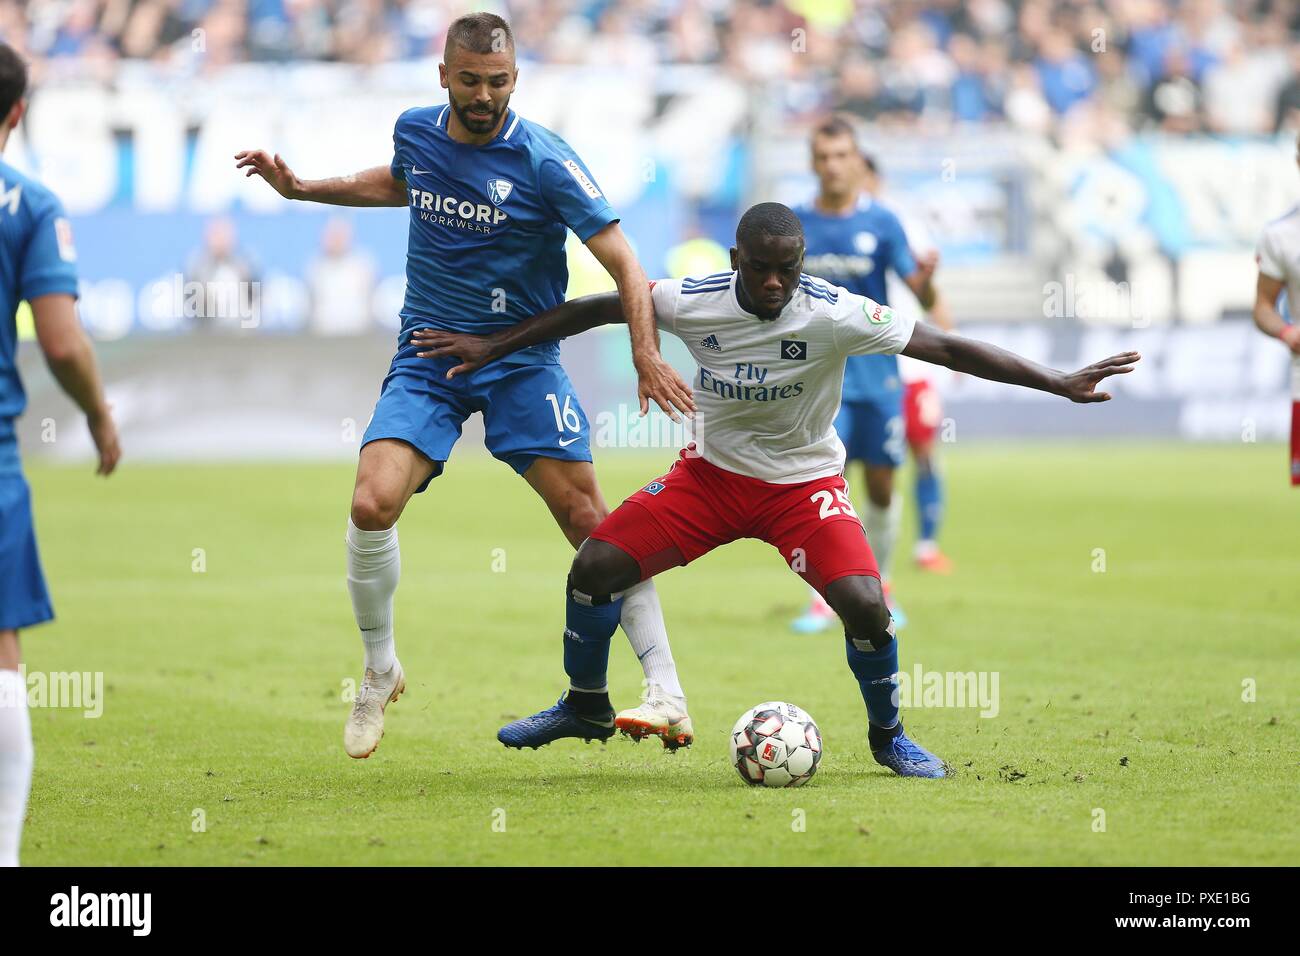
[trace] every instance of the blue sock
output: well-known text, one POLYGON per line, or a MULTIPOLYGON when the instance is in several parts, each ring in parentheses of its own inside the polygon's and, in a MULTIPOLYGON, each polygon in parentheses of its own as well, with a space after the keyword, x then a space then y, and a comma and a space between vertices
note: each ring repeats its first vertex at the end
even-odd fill
POLYGON ((916 475, 915 492, 920 518, 920 539, 924 541, 936 541, 943 513, 943 494, 942 481, 937 470, 930 468, 918 468, 916 475))
POLYGON ((622 597, 604 604, 596 605, 584 604, 574 598, 572 589, 566 585, 566 628, 564 634, 564 667, 573 687, 594 692, 604 692, 607 685, 607 669, 611 637, 619 625, 623 601, 622 597))
POLYGON ((870 723, 876 727, 888 729, 896 725, 900 716, 895 675, 898 670, 898 641, 894 638, 883 650, 873 650, 866 641, 859 642, 868 650, 861 650, 852 639, 846 639, 848 664, 858 682, 867 710, 870 723))

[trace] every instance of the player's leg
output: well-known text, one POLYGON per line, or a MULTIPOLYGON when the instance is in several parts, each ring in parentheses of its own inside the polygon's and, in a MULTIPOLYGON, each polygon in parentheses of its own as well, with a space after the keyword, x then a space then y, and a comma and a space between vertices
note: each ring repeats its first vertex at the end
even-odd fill
MULTIPOLYGON (((565 536, 577 548, 609 513, 591 463, 588 421, 565 371, 559 364, 497 366, 486 376, 476 375, 476 392, 483 404, 487 446, 493 455, 516 469, 543 498, 565 536)), ((693 736, 654 580, 647 579, 630 587, 623 600, 621 624, 646 677, 642 707, 661 712, 658 719, 665 741, 689 743, 693 736)))
POLYGON ((537 747, 563 737, 607 738, 615 728, 605 680, 610 639, 618 625, 627 590, 668 568, 683 565, 736 536, 726 517, 727 500, 719 500, 707 484, 709 466, 700 459, 682 457, 668 474, 646 485, 610 514, 594 531, 575 556, 566 587, 566 623, 563 646, 570 691, 553 707, 502 728, 497 738, 510 747, 537 747))
MULTIPOLYGON (((869 435, 864 416, 853 414, 857 403, 843 402, 834 423, 834 427, 846 449, 845 478, 849 478, 850 474, 863 459, 869 435)), ((837 619, 835 612, 816 588, 809 586, 809 602, 802 614, 791 622, 791 629, 798 634, 816 634, 830 629, 836 625, 837 619)))
MULTIPOLYGON (((1291 482, 1292 486, 1300 486, 1300 397, 1292 405, 1291 435, 1290 446, 1290 458, 1291 482)), ((1300 396, 1300 357, 1295 362, 1294 378, 1296 393, 1300 396)))
POLYGON ((898 670, 898 645, 895 625, 884 596, 874 555, 850 502, 842 477, 792 490, 773 512, 779 516, 761 536, 778 548, 789 565, 826 599, 844 625, 847 660, 861 691, 868 713, 868 740, 875 759, 903 776, 944 776, 943 762, 911 741, 903 733, 893 679, 898 670))
MULTIPOLYGON (((678 677, 657 592, 651 577, 628 586, 623 595, 620 623, 642 667, 645 681, 641 705, 618 714, 618 728, 638 738, 652 734, 662 737, 667 747, 689 746, 693 741, 693 730, 687 710, 687 702, 678 677)), ((575 547, 580 546, 608 514, 591 462, 537 458, 523 476, 545 502, 565 535, 575 547)))
POLYGON ((17 631, 13 629, 0 630, 0 867, 18 866, 22 827, 30 788, 34 756, 30 720, 27 708, 27 688, 20 672, 20 657, 17 631))
POLYGON ((858 413, 863 427, 862 456, 865 466, 867 501, 863 522, 870 545, 877 561, 884 593, 897 627, 902 628, 906 623, 906 616, 893 597, 891 585, 894 550, 900 532, 903 501, 895 482, 896 472, 903 464, 905 452, 904 423, 902 413, 902 390, 870 403, 862 403, 858 413))
POLYGON ((354 758, 366 758, 377 748, 384 731, 384 714, 387 704, 398 699, 405 688, 404 672, 396 656, 393 607, 401 569, 397 522, 413 494, 423 491, 443 467, 468 412, 461 405, 456 391, 440 380, 446 365, 428 362, 430 368, 406 369, 395 366, 389 375, 362 444, 346 534, 347 582, 355 619, 365 650, 364 675, 344 730, 345 751, 354 758))
POLYGON ((354 758, 366 758, 376 749, 383 734, 384 712, 387 704, 398 699, 405 688, 404 674, 395 652, 393 605, 401 571, 400 550, 396 523, 411 496, 432 476, 436 465, 403 441, 384 439, 368 442, 361 450, 345 542, 347 551, 347 583, 355 620, 365 648, 364 676, 344 731, 345 751, 354 758))
MULTIPOLYGON (((625 590, 642 580, 641 566, 629 551, 608 541, 591 538, 582 544, 570 568, 565 589, 565 628, 563 634, 563 660, 570 687, 555 706, 500 728, 497 739, 507 747, 535 749, 565 737, 605 740, 615 732, 615 714, 609 699, 607 676, 610 641, 620 621, 625 590)), ((610 516, 614 529, 632 526, 635 534, 644 535, 645 515, 631 512, 636 506, 625 504, 610 516)), ((671 547, 665 538, 659 543, 671 547)))
POLYGON ((30 718, 27 707, 27 687, 20 670, 19 630, 50 620, 53 613, 39 558, 32 515, 30 493, 25 479, 16 469, 9 474, 0 474, 0 866, 18 866, 22 825, 30 789, 34 756, 30 718))
MULTIPOLYGON (((886 603, 879 578, 871 575, 850 575, 837 578, 824 586, 826 598, 844 623, 847 661, 861 692, 868 715, 868 741, 874 760, 901 775, 936 778, 948 775, 943 761, 911 740, 904 732, 897 695, 898 642, 894 620, 886 603)), ((816 551, 821 546, 815 543, 809 546, 816 551)))
POLYGON ((905 431, 908 445, 915 464, 915 496, 919 522, 918 535, 914 551, 914 560, 921 569, 944 574, 951 572, 951 563, 938 546, 938 534, 943 515, 943 484, 935 456, 935 440, 943 413, 939 393, 927 379, 907 383, 904 399, 905 431))

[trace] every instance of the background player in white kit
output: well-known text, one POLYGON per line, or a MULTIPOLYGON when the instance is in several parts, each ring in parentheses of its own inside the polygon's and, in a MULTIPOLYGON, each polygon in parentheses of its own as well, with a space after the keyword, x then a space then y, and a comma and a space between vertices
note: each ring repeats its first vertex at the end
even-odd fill
MULTIPOLYGON (((657 326, 681 338, 696 359, 694 439, 669 472, 643 487, 606 518, 581 547, 568 575, 563 649, 570 690, 552 707, 501 728, 497 738, 509 747, 538 747, 564 737, 604 739, 614 732, 602 722, 611 709, 605 681, 610 639, 618 625, 623 592, 659 572, 688 563, 717 547, 746 536, 766 541, 778 549, 787 564, 822 594, 844 623, 847 659, 868 710, 870 746, 876 761, 903 776, 944 777, 944 762, 903 734, 894 679, 898 666, 896 630, 884 600, 878 568, 842 475, 846 451, 834 428, 847 357, 856 354, 904 354, 990 379, 1044 390, 1081 402, 1106 401, 1094 386, 1109 375, 1131 371, 1137 353, 1117 355, 1072 374, 1055 372, 988 344, 952 336, 896 315, 888 307, 803 273, 804 237, 799 217, 780 203, 753 206, 738 224, 732 272, 653 284, 657 326)), ((425 358, 462 360, 452 373, 468 372, 535 341, 572 334, 623 318, 618 296, 607 294, 576 299, 486 338, 445 332, 415 333, 425 358)))
MULTIPOLYGON (((1285 288, 1287 308, 1293 319, 1300 299, 1300 205, 1266 225, 1257 246, 1257 260, 1259 271, 1253 316, 1256 324, 1264 333, 1281 340, 1292 351, 1292 410, 1290 452, 1290 476, 1292 486, 1300 486, 1300 325, 1288 322, 1279 309, 1279 299, 1285 288)), ((1300 137, 1297 141, 1297 164, 1300 165, 1300 137)))

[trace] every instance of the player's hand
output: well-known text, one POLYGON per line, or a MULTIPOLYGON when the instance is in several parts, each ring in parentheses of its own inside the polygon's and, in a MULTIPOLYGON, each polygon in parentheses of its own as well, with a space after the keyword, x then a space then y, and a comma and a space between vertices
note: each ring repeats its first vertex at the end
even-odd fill
POLYGON ((1095 391, 1096 384, 1113 375, 1129 373, 1134 370, 1135 364, 1141 359, 1138 352, 1127 352, 1110 357, 1072 373, 1062 375, 1058 393, 1076 403, 1088 403, 1109 401, 1112 396, 1108 393, 1095 391))
POLYGON ((102 413, 86 418, 91 436, 99 455, 99 461, 96 471, 98 475, 107 476, 114 472, 121 455, 118 432, 110 411, 106 408, 102 413))
POLYGON ((675 423, 681 421, 678 409, 690 419, 695 411, 695 404, 689 387, 673 367, 664 360, 660 354, 634 360, 638 376, 638 393, 640 414, 644 416, 649 411, 649 403, 652 399, 675 423))
POLYGON ((933 276, 939 262, 939 254, 937 250, 932 250, 924 254, 915 256, 915 261, 917 266, 916 273, 920 278, 922 282, 928 282, 933 276))
POLYGON ((445 377, 450 380, 458 375, 472 372, 496 358, 491 337, 449 332, 444 330, 424 328, 412 332, 411 343, 423 350, 416 353, 418 357, 430 359, 446 357, 455 357, 461 360, 460 364, 449 369, 445 377))
POLYGON ((1293 354, 1300 354, 1300 325, 1289 325, 1280 333, 1279 338, 1289 347, 1293 354))
POLYGON ((236 169, 247 168, 246 176, 259 175, 282 196, 288 199, 297 199, 301 192, 301 182, 283 160, 278 153, 273 156, 261 150, 248 150, 235 153, 236 169))

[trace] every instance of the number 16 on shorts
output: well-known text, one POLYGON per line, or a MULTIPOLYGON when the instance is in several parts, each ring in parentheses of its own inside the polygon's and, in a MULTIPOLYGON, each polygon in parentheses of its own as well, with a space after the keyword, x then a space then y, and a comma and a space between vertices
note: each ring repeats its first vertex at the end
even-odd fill
POLYGON ((545 399, 551 406, 557 430, 562 436, 567 432, 573 433, 573 437, 569 438, 560 437, 559 445, 564 447, 578 440, 581 436, 581 420, 573 404, 572 395, 565 394, 562 407, 556 393, 547 393, 545 399))

